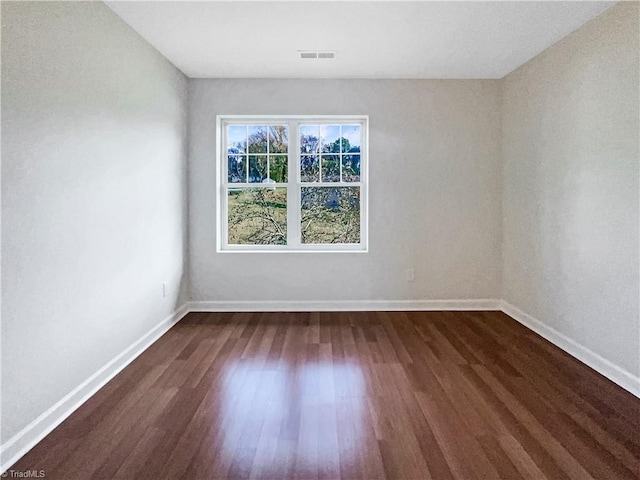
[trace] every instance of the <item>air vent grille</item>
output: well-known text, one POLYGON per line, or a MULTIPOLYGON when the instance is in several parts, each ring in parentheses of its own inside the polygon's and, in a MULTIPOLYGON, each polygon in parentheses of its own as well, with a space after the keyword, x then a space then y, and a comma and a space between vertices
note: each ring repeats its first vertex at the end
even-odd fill
POLYGON ((335 59, 336 51, 299 51, 301 59, 335 59))

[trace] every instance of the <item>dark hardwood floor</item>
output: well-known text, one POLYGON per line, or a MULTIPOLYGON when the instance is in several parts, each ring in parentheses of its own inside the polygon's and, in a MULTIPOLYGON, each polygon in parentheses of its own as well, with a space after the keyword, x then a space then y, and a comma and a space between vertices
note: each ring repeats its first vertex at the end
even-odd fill
POLYGON ((44 470, 47 479, 199 479, 222 478, 322 479, 450 479, 543 479, 640 479, 640 400, 617 386, 503 314, 495 312, 342 312, 338 313, 194 313, 187 316, 11 468, 16 471, 44 470))

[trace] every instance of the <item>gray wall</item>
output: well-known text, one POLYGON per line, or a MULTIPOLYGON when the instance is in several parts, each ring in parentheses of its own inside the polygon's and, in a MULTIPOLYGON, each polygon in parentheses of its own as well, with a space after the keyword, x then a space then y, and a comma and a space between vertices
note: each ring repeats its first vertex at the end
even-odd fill
POLYGON ((196 301, 480 299, 500 297, 635 375, 639 375, 638 134, 638 4, 621 3, 500 81, 376 80, 199 80, 188 80, 100 2, 2 2, 2 444, 175 310, 190 296, 196 301), (366 254, 216 254, 215 114, 368 114, 370 118, 370 252, 366 254), (187 103, 189 107, 189 177, 186 171, 187 103), (416 269, 416 282, 405 282, 406 268, 416 269), (169 285, 168 297, 161 295, 164 281, 169 285), (187 246, 187 208, 191 238, 187 246))
POLYGON ((621 2, 503 79, 504 229, 504 271, 503 298, 518 308, 637 377, 640 373, 639 264, 639 161, 640 157, 639 64, 639 3, 621 2))
POLYGON ((200 301, 249 301, 467 299, 500 298, 501 175, 498 82, 489 80, 442 81, 434 80, 230 80, 190 80, 189 128, 190 136, 189 175, 190 277, 192 299, 200 301), (217 114, 367 114, 370 118, 369 254, 332 253, 274 254, 216 253, 215 119, 217 114), (406 268, 415 268, 415 282, 409 284, 405 279, 406 268))
POLYGON ((101 2, 2 2, 2 407, 2 443, 6 441, 175 310, 175 305, 183 303, 180 292, 186 248, 186 78, 101 2), (169 282, 169 295, 163 299, 162 282, 169 282))

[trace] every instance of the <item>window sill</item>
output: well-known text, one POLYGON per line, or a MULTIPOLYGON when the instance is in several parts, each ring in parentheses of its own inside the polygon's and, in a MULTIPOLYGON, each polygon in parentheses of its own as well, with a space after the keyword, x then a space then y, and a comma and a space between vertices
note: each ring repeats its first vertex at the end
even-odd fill
POLYGON ((361 254, 369 252, 368 248, 364 249, 260 249, 253 248, 249 249, 217 249, 215 253, 230 254, 244 254, 248 253, 253 254, 259 253, 260 254, 289 254, 293 253, 298 254, 325 254, 329 253, 340 254, 361 254))

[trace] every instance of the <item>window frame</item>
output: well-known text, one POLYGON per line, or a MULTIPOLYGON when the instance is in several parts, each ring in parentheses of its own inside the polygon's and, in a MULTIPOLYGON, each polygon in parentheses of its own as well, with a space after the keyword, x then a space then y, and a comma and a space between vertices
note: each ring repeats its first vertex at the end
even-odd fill
MULTIPOLYGON (((364 253, 368 252, 368 126, 369 120, 368 115, 216 115, 216 199, 217 209, 216 232, 216 252, 221 253, 257 253, 305 253, 364 253), (226 126, 235 125, 288 125, 287 183, 237 183, 228 182, 227 170, 228 166, 227 155, 226 126), (360 182, 301 182, 299 165, 300 155, 299 141, 300 125, 361 125, 360 182), (227 190, 235 185, 239 188, 287 188, 287 245, 246 245, 228 244, 228 197, 227 190), (302 187, 360 187, 360 244, 333 243, 327 244, 303 244, 300 237, 301 191, 302 187)), ((322 153, 318 153, 320 169, 322 162, 322 153)))

